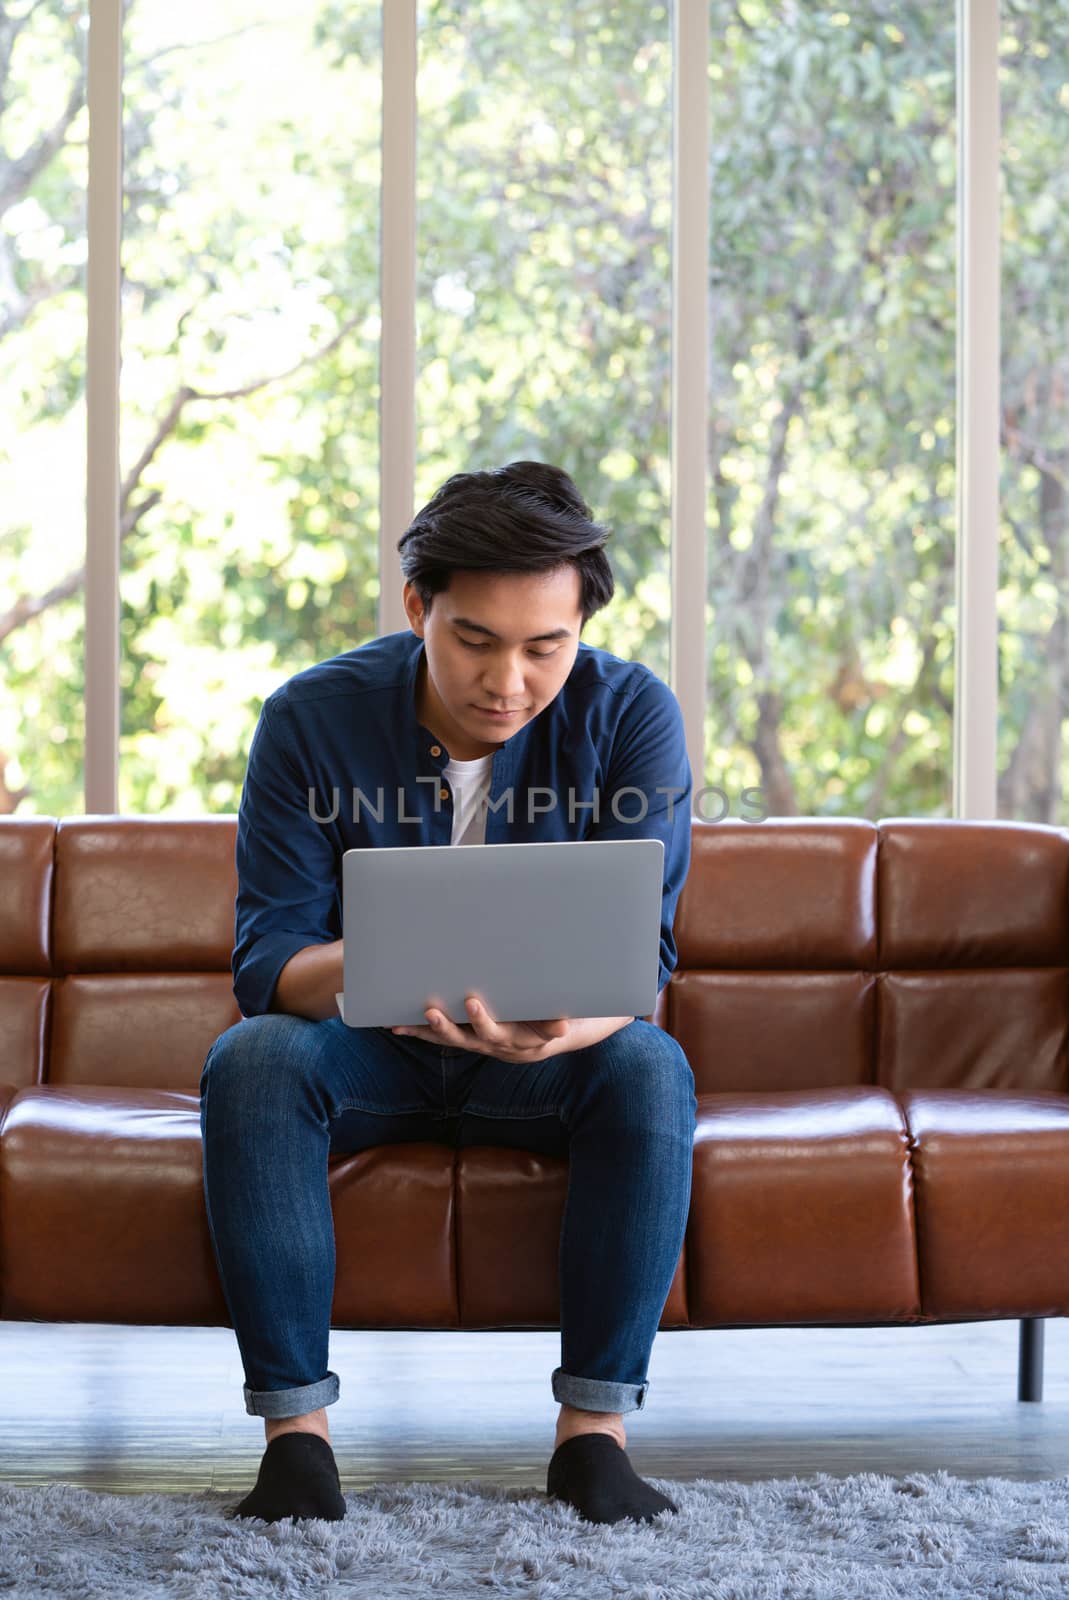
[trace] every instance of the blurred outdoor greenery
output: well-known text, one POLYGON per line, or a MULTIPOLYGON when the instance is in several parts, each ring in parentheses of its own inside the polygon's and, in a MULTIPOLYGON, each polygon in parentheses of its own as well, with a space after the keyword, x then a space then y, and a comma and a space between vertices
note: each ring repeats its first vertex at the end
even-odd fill
MULTIPOLYGON (((759 787, 767 815, 950 815, 955 642, 956 48, 954 8, 891 0, 832 6, 801 0, 710 0, 711 206, 709 497, 704 537, 708 538, 706 783, 722 787, 736 816, 744 787, 759 787)), ((377 633, 381 20, 379 0, 129 0, 125 20, 120 809, 186 815, 235 811, 260 703, 296 670, 369 640, 377 633)), ((421 0, 419 37, 417 507, 448 474, 532 456, 564 466, 612 534, 617 595, 583 638, 670 674, 671 6, 586 0, 421 0)), ((84 724, 86 0, 0 0, 0 813, 81 813, 84 724)), ((1069 824, 1069 0, 1002 0, 1002 429, 999 603, 999 816, 1069 824)))

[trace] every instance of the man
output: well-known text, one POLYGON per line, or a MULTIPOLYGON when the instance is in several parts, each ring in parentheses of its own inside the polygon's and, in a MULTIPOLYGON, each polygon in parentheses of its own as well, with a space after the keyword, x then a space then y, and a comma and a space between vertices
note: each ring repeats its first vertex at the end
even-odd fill
POLYGON ((626 1454, 623 1413, 645 1405, 648 1357, 680 1255, 689 1206, 696 1107, 693 1073, 677 1041, 639 1017, 498 1022, 474 995, 462 1026, 429 1007, 425 1027, 351 1029, 338 1017, 335 996, 342 988, 341 855, 350 847, 658 836, 665 842, 659 989, 677 964, 671 923, 689 862, 691 781, 678 702, 650 669, 580 643, 581 627, 614 593, 606 537, 569 477, 554 466, 524 461, 449 478, 400 539, 408 628, 301 671, 266 699, 252 743, 238 817, 234 991, 244 1016, 210 1048, 200 1083, 206 1205, 216 1260, 245 1370, 245 1410, 264 1418, 267 1444, 256 1485, 233 1514, 273 1520, 346 1514, 324 1408, 339 1398, 339 1378, 326 1367, 336 1259, 326 1157, 392 1142, 509 1145, 568 1157, 569 1183, 560 1247, 561 1362, 550 1381, 560 1408, 546 1489, 593 1522, 646 1521, 675 1505, 636 1474, 626 1454))

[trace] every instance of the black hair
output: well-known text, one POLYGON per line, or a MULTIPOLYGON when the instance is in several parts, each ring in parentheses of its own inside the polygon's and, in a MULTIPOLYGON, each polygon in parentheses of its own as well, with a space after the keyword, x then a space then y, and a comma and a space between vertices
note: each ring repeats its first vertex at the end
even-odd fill
POLYGON ((438 490, 415 518, 398 543, 404 578, 413 584, 428 613, 433 595, 447 589, 453 570, 529 573, 554 570, 570 562, 580 574, 582 625, 613 597, 614 583, 611 567, 602 547, 611 535, 609 527, 596 521, 571 478, 561 468, 535 461, 515 461, 497 469, 454 474, 438 490))

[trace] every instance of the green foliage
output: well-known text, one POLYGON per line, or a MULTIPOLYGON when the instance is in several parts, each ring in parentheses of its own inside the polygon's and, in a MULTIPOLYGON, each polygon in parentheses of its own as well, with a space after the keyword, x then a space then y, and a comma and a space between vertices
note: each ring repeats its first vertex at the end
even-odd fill
MULTIPOLYGON (((879 0, 841 9, 793 0, 711 0, 708 700, 706 783, 721 785, 739 816, 743 787, 760 787, 769 814, 948 815, 951 804, 955 615, 956 114, 954 8, 879 0)), ((303 13, 282 0, 232 0, 192 10, 132 4, 125 24, 122 469, 127 481, 121 591, 121 808, 146 812, 234 811, 261 699, 293 672, 375 635, 378 576, 380 6, 372 0, 335 0, 303 13)), ((417 506, 451 473, 529 455, 560 463, 610 525, 618 594, 583 637, 670 673, 671 20, 669 6, 579 0, 423 0, 419 35, 417 506)), ((1069 626, 1069 92, 1067 0, 1003 1, 1003 447, 1000 597, 1000 814, 1067 822, 1066 631, 1069 626)), ((46 595, 83 560, 85 107, 0 221, 9 292, 0 306, 0 611, 46 595)), ((81 810, 83 594, 74 590, 0 636, 0 768, 24 813, 81 810)), ((0 184, 66 105, 85 53, 85 3, 23 0, 0 11, 0 63, 0 184)))

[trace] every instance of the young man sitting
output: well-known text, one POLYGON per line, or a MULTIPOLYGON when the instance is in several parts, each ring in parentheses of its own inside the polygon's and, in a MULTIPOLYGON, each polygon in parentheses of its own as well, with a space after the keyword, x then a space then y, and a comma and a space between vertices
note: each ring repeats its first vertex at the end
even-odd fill
POLYGON ((244 1017, 211 1045, 200 1082, 205 1194, 213 1248, 245 1371, 245 1410, 264 1419, 267 1445, 256 1484, 234 1514, 273 1520, 346 1514, 325 1409, 339 1398, 339 1377, 326 1366, 336 1260, 326 1158, 396 1141, 504 1145, 567 1156, 570 1172, 560 1248, 561 1362, 550 1378, 560 1408, 546 1489, 592 1522, 645 1521, 676 1506, 636 1474, 625 1451, 624 1413, 644 1407, 650 1351, 680 1256, 689 1207, 696 1108, 693 1073, 677 1041, 637 1016, 499 1023, 473 995, 462 1026, 429 1007, 424 1027, 348 1028, 334 1000, 342 985, 340 862, 347 848, 649 837, 665 842, 659 989, 675 967, 674 910, 689 865, 691 780, 680 709, 672 691, 648 668, 580 643, 582 626, 614 593, 606 537, 569 477, 554 466, 524 461, 449 478, 399 540, 409 627, 299 672, 266 699, 253 738, 239 811, 234 991, 244 1017), (398 797, 398 807, 336 804, 355 792, 398 797))

